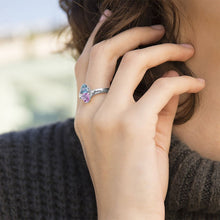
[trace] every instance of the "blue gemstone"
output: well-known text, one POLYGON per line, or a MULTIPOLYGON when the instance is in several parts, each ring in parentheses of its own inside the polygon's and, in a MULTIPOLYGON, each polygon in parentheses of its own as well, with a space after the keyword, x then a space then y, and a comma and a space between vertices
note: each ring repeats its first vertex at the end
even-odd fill
POLYGON ((90 91, 89 87, 85 84, 84 84, 81 86, 79 98, 81 99, 86 103, 88 103, 90 100, 90 91))

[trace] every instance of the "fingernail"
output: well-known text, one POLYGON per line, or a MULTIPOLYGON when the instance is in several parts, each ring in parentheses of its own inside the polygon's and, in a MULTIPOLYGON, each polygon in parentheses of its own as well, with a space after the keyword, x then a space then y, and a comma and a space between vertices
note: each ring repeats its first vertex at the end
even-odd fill
POLYGON ((205 80, 201 78, 197 78, 198 81, 202 83, 205 83, 205 80))
POLYGON ((179 44, 182 46, 187 48, 194 49, 192 45, 190 44, 179 44))
POLYGON ((152 25, 151 28, 158 30, 163 30, 164 28, 164 26, 162 25, 152 25))
POLYGON ((100 21, 102 21, 106 19, 106 17, 107 17, 111 16, 112 12, 108 9, 106 9, 100 18, 99 22, 100 21))
POLYGON ((107 8, 104 12, 104 13, 107 17, 111 16, 112 12, 108 9, 107 8))

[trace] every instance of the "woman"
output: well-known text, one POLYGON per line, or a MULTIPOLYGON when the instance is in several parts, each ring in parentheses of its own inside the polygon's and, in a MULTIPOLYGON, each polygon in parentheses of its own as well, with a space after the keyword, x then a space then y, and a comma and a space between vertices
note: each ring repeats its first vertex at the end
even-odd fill
POLYGON ((0 136, 0 207, 1 219, 97 219, 159 219, 220 219, 220 195, 219 188, 220 178, 218 174, 220 168, 217 135, 205 137, 216 131, 217 121, 217 108, 210 108, 209 101, 218 106, 217 92, 218 80, 217 70, 218 64, 218 47, 215 48, 219 31, 215 28, 218 23, 218 2, 207 5, 207 1, 203 0, 199 2, 178 0, 168 1, 117 0, 111 1, 75 1, 61 0, 61 5, 68 14, 73 38, 68 45, 78 51, 75 71, 80 99, 77 100, 77 112, 75 118, 53 124, 18 132, 10 132, 0 136), (100 88, 94 96, 90 96, 89 87, 94 90, 100 88), (106 11, 99 21, 99 17, 106 8, 111 9, 106 11), (198 102, 198 91, 201 95, 201 103, 198 102), (207 115, 212 123, 205 123, 207 115), (203 80, 197 77, 206 79, 206 86, 203 80), (169 186, 168 183, 168 167, 169 169, 169 186), (194 47, 185 43, 192 43, 194 47))

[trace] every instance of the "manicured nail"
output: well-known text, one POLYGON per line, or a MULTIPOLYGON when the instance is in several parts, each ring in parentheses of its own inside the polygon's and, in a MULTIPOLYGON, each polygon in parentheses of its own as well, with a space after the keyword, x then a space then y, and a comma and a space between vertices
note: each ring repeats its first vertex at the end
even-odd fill
POLYGON ((164 28, 164 26, 162 25, 152 25, 151 28, 158 30, 163 30, 164 28))
POLYGON ((201 78, 197 78, 198 81, 202 83, 205 83, 205 80, 201 78))
POLYGON ((190 44, 179 44, 182 46, 187 48, 194 49, 192 45, 190 44))
POLYGON ((106 19, 106 17, 107 17, 111 16, 112 12, 108 9, 106 9, 103 14, 100 18, 99 22, 100 21, 102 21, 106 19))

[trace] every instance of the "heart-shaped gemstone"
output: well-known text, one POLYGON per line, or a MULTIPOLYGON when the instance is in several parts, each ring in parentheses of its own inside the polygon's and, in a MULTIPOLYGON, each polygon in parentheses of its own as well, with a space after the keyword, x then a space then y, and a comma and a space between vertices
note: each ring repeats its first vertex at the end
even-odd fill
POLYGON ((86 103, 88 103, 89 102, 91 97, 89 96, 91 96, 90 93, 91 95, 89 87, 85 84, 84 83, 81 87, 79 97, 81 99, 86 103))

